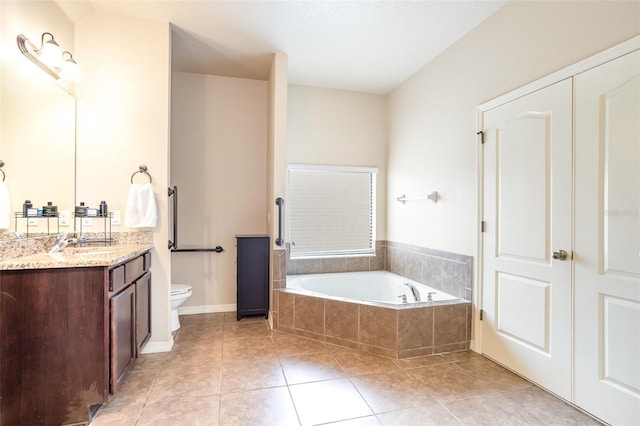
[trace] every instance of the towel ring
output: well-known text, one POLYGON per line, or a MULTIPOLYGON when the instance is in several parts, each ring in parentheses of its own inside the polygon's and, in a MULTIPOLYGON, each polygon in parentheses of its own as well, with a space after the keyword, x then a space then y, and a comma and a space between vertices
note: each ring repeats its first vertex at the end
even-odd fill
POLYGON ((6 177, 5 173, 2 169, 2 168, 5 164, 4 161, 0 160, 0 173, 2 173, 2 181, 4 182, 6 177))
POLYGON ((133 179, 136 174, 141 173, 147 175, 147 176, 149 179, 149 183, 152 183, 152 179, 150 174, 147 171, 148 169, 146 165, 143 165, 139 166, 139 171, 134 172, 131 176, 131 182, 133 185, 133 179))

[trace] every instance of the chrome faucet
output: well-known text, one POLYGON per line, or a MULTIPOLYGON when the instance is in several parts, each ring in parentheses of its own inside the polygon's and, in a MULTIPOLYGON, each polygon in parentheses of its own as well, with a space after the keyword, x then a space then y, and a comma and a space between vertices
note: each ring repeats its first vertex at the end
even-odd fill
POLYGON ((421 301, 421 297, 418 289, 412 283, 406 282, 404 283, 402 283, 410 288, 415 300, 415 302, 419 302, 421 301))
POLYGON ((62 233, 58 234, 57 241, 55 245, 50 249, 48 253, 56 253, 60 252, 63 248, 70 244, 79 242, 78 241, 78 239, 72 238, 67 238, 68 233, 64 232, 66 233, 62 233))

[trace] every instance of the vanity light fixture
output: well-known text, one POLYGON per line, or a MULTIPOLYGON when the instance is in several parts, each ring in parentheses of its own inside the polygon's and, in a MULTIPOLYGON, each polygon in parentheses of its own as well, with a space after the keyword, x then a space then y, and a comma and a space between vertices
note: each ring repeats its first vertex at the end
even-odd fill
POLYGON ((17 44, 22 54, 24 55, 55 79, 61 79, 73 82, 79 81, 79 68, 71 53, 67 51, 62 52, 52 33, 46 32, 41 35, 41 44, 39 48, 23 35, 19 34, 17 37, 17 44))

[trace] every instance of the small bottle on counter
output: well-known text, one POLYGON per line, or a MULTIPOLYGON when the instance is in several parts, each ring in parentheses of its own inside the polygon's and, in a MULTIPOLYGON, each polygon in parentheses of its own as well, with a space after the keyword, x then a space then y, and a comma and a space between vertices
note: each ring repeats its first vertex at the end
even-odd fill
POLYGON ((43 212, 43 216, 49 217, 53 217, 57 216, 57 206, 52 205, 52 201, 48 201, 46 206, 43 206, 42 210, 43 212))
POLYGON ((29 214, 29 208, 30 210, 32 208, 32 204, 30 200, 25 200, 25 202, 23 204, 23 217, 27 217, 29 214))
POLYGON ((99 210, 99 216, 102 217, 106 217, 108 212, 107 205, 105 201, 101 201, 100 203, 99 210))
POLYGON ((75 208, 75 216, 78 217, 83 217, 87 215, 87 207, 85 207, 84 202, 80 202, 78 207, 77 205, 75 208))

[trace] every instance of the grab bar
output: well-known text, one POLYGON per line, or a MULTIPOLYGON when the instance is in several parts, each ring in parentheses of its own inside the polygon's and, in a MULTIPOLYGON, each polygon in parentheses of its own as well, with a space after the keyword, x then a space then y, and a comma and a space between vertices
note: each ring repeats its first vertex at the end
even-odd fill
POLYGON ((168 195, 169 197, 173 196, 173 241, 169 240, 168 243, 168 247, 171 252, 212 252, 221 253, 225 250, 219 245, 214 248, 189 248, 179 249, 178 246, 178 189, 176 185, 172 188, 168 188, 168 195))
POLYGON ((275 202, 278 207, 278 237, 275 242, 277 246, 282 246, 284 245, 284 241, 282 237, 283 220, 282 213, 282 207, 284 203, 284 202, 283 198, 279 197, 275 200, 275 202))
POLYGON ((168 197, 173 196, 173 218, 172 222, 173 226, 173 241, 169 240, 168 243, 168 247, 170 250, 177 249, 177 237, 178 217, 177 219, 178 211, 178 204, 177 206, 178 198, 178 189, 176 185, 172 188, 168 188, 168 197))

